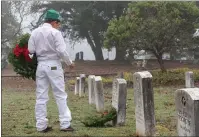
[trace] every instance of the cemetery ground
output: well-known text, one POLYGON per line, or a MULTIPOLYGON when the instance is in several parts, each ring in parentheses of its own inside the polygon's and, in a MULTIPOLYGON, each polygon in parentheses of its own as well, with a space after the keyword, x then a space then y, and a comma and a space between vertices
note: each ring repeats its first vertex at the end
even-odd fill
MULTIPOLYGON (((48 115, 50 125, 52 126, 54 130, 47 133, 37 133, 35 126, 34 110, 35 100, 35 94, 34 90, 26 91, 18 89, 17 90, 3 89, 2 92, 2 136, 135 136, 135 108, 134 103, 133 88, 127 88, 127 101, 126 118, 126 122, 125 126, 118 127, 105 127, 93 128, 85 127, 81 122, 84 118, 90 114, 97 114, 96 109, 94 105, 89 105, 88 100, 88 93, 83 97, 75 96, 73 91, 68 91, 68 105, 71 110, 73 119, 72 122, 72 126, 77 130, 72 133, 68 133, 59 131, 58 113, 56 104, 51 91, 49 92, 48 115)), ((154 101, 155 107, 156 129, 156 135, 165 136, 173 136, 177 135, 176 126, 174 95, 174 91, 175 91, 181 87, 158 87, 154 89, 154 101)), ((104 92, 105 96, 105 109, 109 109, 111 106, 111 88, 105 88, 104 92)))
MULTIPOLYGON (((86 95, 83 97, 79 97, 78 95, 74 95, 74 85, 70 84, 75 82, 75 77, 72 78, 73 81, 67 85, 68 100, 68 104, 72 114, 72 126, 77 130, 72 133, 60 132, 59 127, 58 112, 56 104, 51 91, 49 93, 48 113, 49 123, 54 129, 48 133, 39 133, 36 131, 35 124, 34 110, 35 104, 35 82, 32 80, 24 79, 16 76, 16 75, 13 71, 12 67, 8 66, 9 67, 2 71, 2 136, 136 136, 135 112, 135 108, 133 87, 129 86, 127 90, 126 115, 125 126, 117 127, 119 126, 113 127, 109 126, 96 128, 86 127, 82 122, 85 117, 94 114, 101 115, 96 112, 96 107, 93 105, 89 105, 88 86, 86 89, 86 95)), ((178 89, 185 88, 184 73, 185 70, 178 70, 173 73, 159 76, 159 73, 154 73, 153 77, 153 81, 159 83, 171 83, 175 86, 169 86, 164 84, 162 86, 153 86, 154 94, 154 103, 156 126, 156 136, 177 136, 177 123, 174 92, 178 89)), ((107 62, 89 62, 77 62, 75 70, 71 73, 69 70, 66 76, 72 76, 72 74, 83 73, 89 75, 94 74, 102 77, 106 75, 113 77, 117 72, 129 72, 136 71, 135 65, 128 65, 121 63, 107 61, 107 62)), ((199 65, 192 65, 174 62, 166 62, 165 65, 168 68, 187 68, 191 69, 195 68, 196 87, 198 87, 199 73, 198 69, 199 65)), ((110 86, 104 86, 105 109, 109 110, 111 106, 112 96, 112 88, 110 85, 113 79, 106 79, 110 86)), ((158 68, 157 62, 150 62, 146 70, 153 70, 158 68)), ((128 78, 133 78, 130 74, 128 78)), ((103 85, 106 85, 103 80, 102 79, 103 85)))

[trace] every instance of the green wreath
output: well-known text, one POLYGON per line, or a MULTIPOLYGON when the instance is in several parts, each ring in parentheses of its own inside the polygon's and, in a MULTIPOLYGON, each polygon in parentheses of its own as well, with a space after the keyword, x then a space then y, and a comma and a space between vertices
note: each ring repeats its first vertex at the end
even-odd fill
POLYGON ((82 123, 87 127, 104 127, 107 122, 111 121, 116 119, 117 115, 116 109, 115 108, 111 108, 108 113, 104 114, 104 113, 100 116, 94 115, 93 117, 92 115, 90 116, 84 117, 86 118, 82 121, 80 122, 82 123))
POLYGON ((32 58, 29 57, 28 45, 28 41, 30 36, 30 34, 25 34, 21 36, 18 41, 14 48, 11 50, 8 56, 8 59, 9 61, 12 65, 15 72, 23 77, 30 79, 31 79, 35 80, 36 76, 37 60, 37 58, 35 54, 34 54, 32 58))

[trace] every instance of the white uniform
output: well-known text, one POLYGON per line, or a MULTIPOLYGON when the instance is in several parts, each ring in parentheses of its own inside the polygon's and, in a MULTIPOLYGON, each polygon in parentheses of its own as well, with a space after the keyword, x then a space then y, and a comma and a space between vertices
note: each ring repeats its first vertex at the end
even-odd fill
POLYGON ((64 75, 60 59, 62 58, 64 62, 68 65, 69 65, 73 64, 66 50, 66 45, 60 31, 54 28, 49 24, 44 22, 43 26, 40 27, 34 30, 32 33, 28 43, 28 49, 30 53, 36 53, 38 64, 36 74, 36 103, 35 108, 36 122, 36 126, 38 131, 41 131, 47 128, 48 123, 47 114, 47 110, 46 106, 49 99, 48 94, 49 87, 50 83, 53 90, 54 97, 55 97, 59 112, 59 116, 60 126, 61 129, 68 128, 70 125, 71 117, 71 113, 67 105, 67 95, 65 91, 64 75))

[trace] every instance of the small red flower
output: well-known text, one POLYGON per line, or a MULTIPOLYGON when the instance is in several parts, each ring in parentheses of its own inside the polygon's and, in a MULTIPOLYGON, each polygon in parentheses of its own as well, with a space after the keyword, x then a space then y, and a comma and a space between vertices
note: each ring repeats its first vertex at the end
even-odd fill
POLYGON ((14 47, 14 52, 15 56, 19 57, 21 54, 22 52, 23 54, 23 48, 20 48, 18 44, 17 44, 15 48, 14 47))

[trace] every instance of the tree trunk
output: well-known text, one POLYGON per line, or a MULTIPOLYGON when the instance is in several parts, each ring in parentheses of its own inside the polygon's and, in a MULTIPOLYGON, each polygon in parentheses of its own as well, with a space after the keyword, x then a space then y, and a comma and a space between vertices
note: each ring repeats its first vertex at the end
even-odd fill
POLYGON ((120 61, 124 61, 125 59, 124 58, 126 54, 126 52, 125 52, 123 48, 123 50, 118 48, 116 48, 116 56, 115 60, 120 61))
POLYGON ((160 66, 160 68, 162 72, 166 72, 166 67, 165 69, 163 58, 162 60, 163 53, 157 53, 156 51, 152 51, 152 52, 155 56, 156 57, 158 62, 160 66))
POLYGON ((156 57, 160 66, 160 68, 162 72, 166 72, 166 68, 165 68, 163 59, 162 58, 162 54, 158 55, 156 55, 156 57))
POLYGON ((102 43, 100 41, 99 36, 98 36, 94 34, 93 33, 93 37, 96 49, 96 56, 95 54, 96 60, 104 60, 103 54, 102 51, 102 43))
POLYGON ((94 43, 90 36, 88 32, 86 36, 87 41, 91 48, 95 56, 95 59, 98 60, 103 60, 103 56, 102 49, 100 43, 98 45, 98 43, 95 39, 94 43))
POLYGON ((199 59, 199 47, 197 47, 194 51, 194 59, 199 59))
POLYGON ((104 60, 103 54, 102 51, 101 45, 96 44, 96 52, 95 56, 96 60, 104 60))

